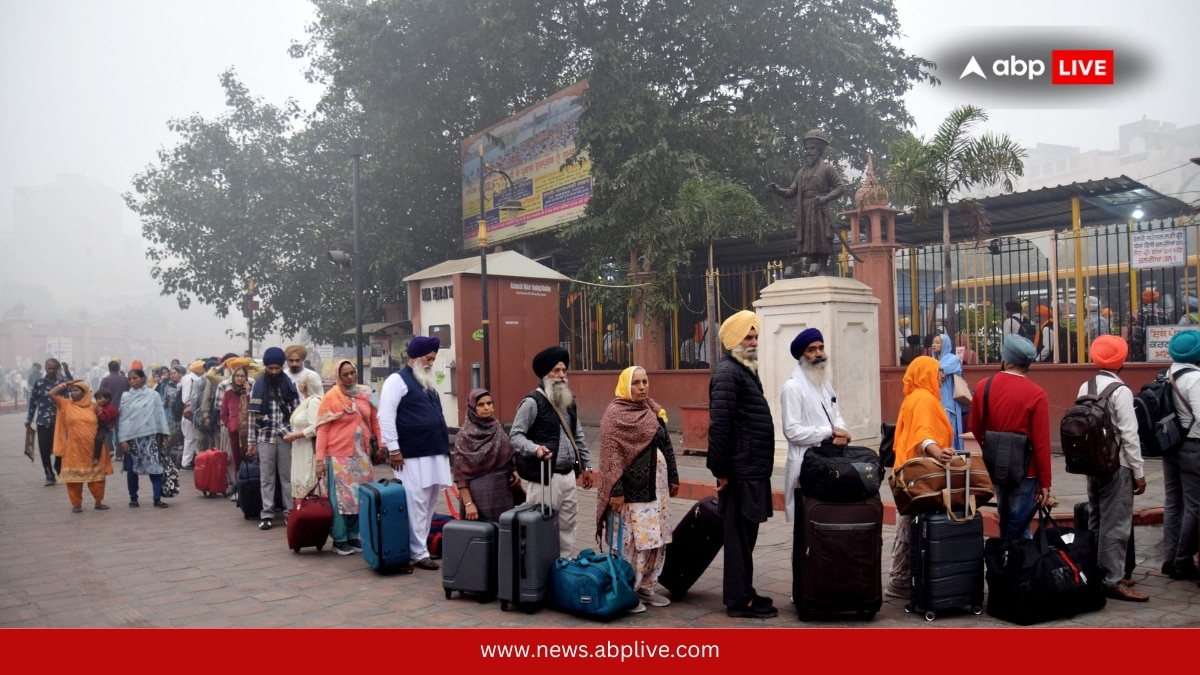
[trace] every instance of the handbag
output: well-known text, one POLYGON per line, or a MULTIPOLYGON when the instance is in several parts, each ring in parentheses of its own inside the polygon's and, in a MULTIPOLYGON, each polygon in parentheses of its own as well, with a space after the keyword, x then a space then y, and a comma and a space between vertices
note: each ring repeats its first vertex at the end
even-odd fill
POLYGON ((913 457, 895 470, 889 482, 897 511, 904 516, 944 509, 950 519, 957 521, 972 520, 978 507, 986 504, 995 497, 995 490, 986 471, 970 471, 971 455, 959 454, 947 464, 928 456, 913 457), (957 515, 954 511, 964 512, 963 516, 957 515))
POLYGON ((24 453, 32 463, 34 460, 34 443, 36 435, 34 429, 26 429, 24 453))
POLYGON ((363 415, 362 411, 355 403, 355 408, 367 427, 367 429, 371 436, 369 440, 370 456, 371 463, 375 466, 380 466, 388 464, 388 452, 379 445, 378 441, 373 432, 365 415, 363 415))
POLYGON ((825 439, 820 445, 806 449, 799 477, 799 484, 804 495, 830 502, 845 503, 859 501, 878 494, 882 481, 882 470, 879 456, 870 448, 848 445, 840 446, 833 444, 832 439, 825 439))
POLYGON ((1028 437, 1020 432, 987 431, 988 399, 992 378, 988 378, 983 395, 982 427, 984 431, 982 446, 982 453, 985 465, 994 485, 1000 488, 1018 485, 1027 475, 1032 452, 1028 437))
MULTIPOLYGON (((1105 606, 1106 600, 1100 573, 1094 564, 1096 544, 1093 533, 1085 527, 1072 529, 1059 526, 1045 506, 1036 511, 1040 524, 1032 539, 1007 540, 997 537, 986 539, 984 550, 988 596, 987 612, 993 617, 1023 625, 1070 617, 1082 612, 1098 610, 1105 606)), ((1023 531, 1036 514, 1032 513, 1018 532, 1023 531)))
POLYGON ((551 604, 562 611, 592 619, 609 620, 637 607, 640 601, 633 589, 635 574, 631 565, 621 557, 623 542, 623 522, 610 511, 609 518, 609 553, 598 553, 591 549, 585 549, 572 558, 559 558, 551 571, 549 581, 549 592, 551 604), (611 541, 615 536, 617 542, 615 552, 611 541), (617 524, 617 533, 612 532, 614 520, 617 524))
POLYGON ((953 397, 956 402, 965 407, 969 407, 972 402, 972 393, 965 379, 960 374, 953 374, 953 397))

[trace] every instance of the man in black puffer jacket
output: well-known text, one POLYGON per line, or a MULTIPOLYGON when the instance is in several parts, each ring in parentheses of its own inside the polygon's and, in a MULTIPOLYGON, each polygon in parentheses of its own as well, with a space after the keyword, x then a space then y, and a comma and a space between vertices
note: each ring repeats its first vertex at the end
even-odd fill
POLYGON ((710 411, 707 465, 717 480, 718 504, 724 527, 724 577, 723 600, 730 617, 772 618, 778 613, 771 600, 756 593, 753 584, 753 553, 760 525, 772 515, 771 475, 774 465, 774 425, 758 374, 757 349, 759 322, 754 312, 741 311, 726 319, 721 326, 719 336, 726 353, 714 370, 710 383, 710 411))

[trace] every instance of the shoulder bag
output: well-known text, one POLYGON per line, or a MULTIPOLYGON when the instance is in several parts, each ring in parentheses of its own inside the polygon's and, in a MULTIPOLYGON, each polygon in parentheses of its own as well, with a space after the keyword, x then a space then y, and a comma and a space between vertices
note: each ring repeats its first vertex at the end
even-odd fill
POLYGON ((890 485, 897 511, 904 516, 943 509, 953 521, 972 520, 978 507, 986 504, 995 497, 995 489, 987 473, 982 471, 971 471, 971 457, 967 454, 959 454, 947 464, 929 456, 916 456, 896 468, 890 480, 890 485), (965 516, 957 516, 954 511, 965 512, 965 516))
POLYGON ((985 465, 994 485, 1001 489, 1018 485, 1027 476, 1031 455, 1030 440, 1023 433, 987 430, 989 392, 994 376, 988 378, 984 388, 983 399, 982 425, 984 432, 982 452, 985 465))
POLYGON ((958 374, 953 374, 953 397, 956 402, 965 407, 969 407, 972 402, 972 394, 968 384, 962 376, 958 374))

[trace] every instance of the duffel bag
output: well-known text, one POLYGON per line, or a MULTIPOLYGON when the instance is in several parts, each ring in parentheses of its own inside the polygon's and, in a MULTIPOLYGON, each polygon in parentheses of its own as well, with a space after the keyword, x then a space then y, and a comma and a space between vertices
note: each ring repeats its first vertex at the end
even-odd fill
POLYGON ((588 618, 608 621, 637 607, 640 601, 633 587, 635 576, 632 566, 621 557, 623 527, 618 524, 618 530, 614 535, 612 528, 614 520, 619 524, 621 519, 610 512, 609 529, 610 541, 617 541, 615 552, 611 545, 608 553, 598 553, 589 548, 570 558, 558 558, 549 575, 549 594, 551 604, 559 610, 588 618))
POLYGON ((879 457, 871 448, 846 445, 842 446, 834 445, 829 439, 820 445, 806 449, 799 477, 799 485, 804 495, 826 501, 843 503, 860 501, 878 493, 882 482, 882 470, 879 457))
POLYGON ((1106 600, 1100 573, 1091 561, 1095 559, 1095 538, 1086 527, 1074 529, 1059 526, 1050 515, 1049 510, 1043 507, 1038 510, 1039 526, 1032 539, 1007 540, 1003 538, 986 539, 984 550, 988 596, 987 613, 993 617, 1021 625, 1030 625, 1051 620, 1068 618, 1077 614, 1104 608, 1106 600))
POLYGON ((948 463, 926 456, 916 457, 907 461, 894 471, 890 483, 897 511, 903 515, 907 515, 944 509, 953 520, 968 520, 974 517, 976 508, 990 502, 995 496, 995 491, 988 473, 977 466, 972 466, 970 455, 961 453, 948 463), (968 491, 966 485, 968 474, 970 486, 968 491), (954 512, 966 514, 960 517, 954 512))

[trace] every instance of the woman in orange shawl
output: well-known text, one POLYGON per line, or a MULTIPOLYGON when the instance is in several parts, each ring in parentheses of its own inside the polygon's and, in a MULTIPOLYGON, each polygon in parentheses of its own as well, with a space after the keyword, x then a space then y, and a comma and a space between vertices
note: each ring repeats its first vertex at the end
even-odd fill
MULTIPOLYGON (((954 457, 953 430, 941 402, 939 373, 940 363, 929 356, 919 356, 910 363, 903 379, 905 397, 899 411, 895 434, 895 462, 893 468, 897 468, 914 457, 925 455, 947 462, 954 457)), ((896 531, 893 544, 891 568, 885 594, 891 597, 908 598, 911 593, 911 575, 909 562, 911 517, 897 514, 896 531)))
POLYGON ((324 482, 328 474, 328 494, 333 512, 331 535, 333 542, 333 551, 339 555, 349 555, 362 551, 359 516, 358 487, 372 480, 373 474, 370 440, 381 438, 377 412, 370 399, 370 390, 365 386, 357 384, 357 373, 354 364, 343 358, 335 366, 338 384, 329 390, 321 401, 316 422, 316 438, 314 462, 315 476, 318 483, 324 482))
POLYGON ((83 484, 87 483, 95 502, 94 508, 98 510, 109 510, 103 502, 107 474, 114 473, 108 447, 104 446, 98 458, 94 456, 94 442, 98 427, 97 409, 88 386, 85 382, 76 380, 58 384, 50 392, 50 398, 57 407, 57 420, 54 433, 53 454, 62 459, 62 468, 58 480, 66 484, 73 513, 82 513, 83 484), (69 390, 69 398, 57 395, 64 389, 69 390))

